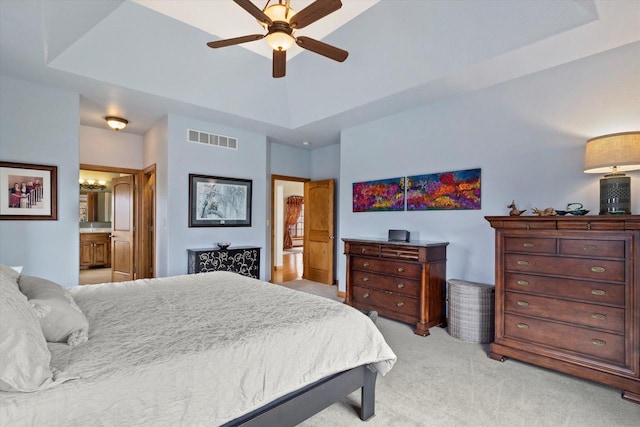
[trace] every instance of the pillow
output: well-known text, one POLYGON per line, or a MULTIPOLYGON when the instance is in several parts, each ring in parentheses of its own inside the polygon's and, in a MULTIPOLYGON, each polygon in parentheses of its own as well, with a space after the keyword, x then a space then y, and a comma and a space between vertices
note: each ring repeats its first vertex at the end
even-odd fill
POLYGON ((20 273, 13 268, 3 264, 0 264, 0 276, 2 276, 6 277, 11 285, 15 286, 15 289, 18 289, 17 281, 20 275, 20 273))
POLYGON ((49 351, 38 320, 35 313, 26 298, 18 289, 18 283, 3 271, 0 275, 0 390, 29 392, 48 387, 53 383, 53 376, 50 366, 51 355, 49 351))
POLYGON ((25 275, 21 275, 18 281, 20 290, 28 299, 38 318, 46 341, 53 342, 66 342, 72 346, 88 341, 88 321, 73 299, 70 293, 58 284, 42 278, 25 275))

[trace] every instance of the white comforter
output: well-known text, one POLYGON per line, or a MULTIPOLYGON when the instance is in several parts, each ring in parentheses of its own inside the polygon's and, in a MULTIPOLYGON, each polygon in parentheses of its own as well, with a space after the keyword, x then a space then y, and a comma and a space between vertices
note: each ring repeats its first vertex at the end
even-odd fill
POLYGON ((88 318, 90 325, 89 342, 75 347, 59 344, 50 344, 53 366, 67 375, 79 377, 51 389, 32 393, 0 393, 0 425, 64 426, 181 425, 219 425, 326 376, 371 362, 384 375, 395 363, 396 357, 372 322, 358 311, 338 302, 226 272, 201 274, 72 288, 73 296, 88 318))

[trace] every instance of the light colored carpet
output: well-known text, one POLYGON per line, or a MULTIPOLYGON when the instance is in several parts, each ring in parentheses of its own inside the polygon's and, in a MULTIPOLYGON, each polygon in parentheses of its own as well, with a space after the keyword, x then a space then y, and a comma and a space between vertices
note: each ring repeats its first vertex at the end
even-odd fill
MULTIPOLYGON (((451 337, 444 328, 432 328, 429 337, 416 336, 409 325, 380 317, 376 323, 398 358, 396 365, 385 377, 378 376, 376 398, 376 416, 366 423, 359 421, 360 392, 356 392, 304 422, 300 425, 306 427, 345 426, 381 427, 442 426, 532 426, 567 427, 640 426, 640 406, 621 399, 619 390, 510 359, 501 363, 487 357, 488 345, 470 343, 451 337)), ((331 297, 336 298, 336 287, 298 280, 282 285, 305 291, 331 297)))

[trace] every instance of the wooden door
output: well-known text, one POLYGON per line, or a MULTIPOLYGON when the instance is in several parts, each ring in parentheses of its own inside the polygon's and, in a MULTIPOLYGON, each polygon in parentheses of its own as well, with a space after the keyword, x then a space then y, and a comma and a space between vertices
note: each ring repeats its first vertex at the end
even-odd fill
POLYGON ((319 181, 304 182, 304 201, 305 205, 304 218, 304 246, 303 269, 303 278, 309 280, 332 285, 334 281, 334 244, 335 240, 334 231, 334 179, 319 181))
POLYGON ((135 238, 135 230, 134 225, 135 211, 134 194, 135 188, 133 175, 129 175, 112 179, 112 193, 113 201, 112 212, 111 257, 112 282, 135 280, 134 246, 135 238))

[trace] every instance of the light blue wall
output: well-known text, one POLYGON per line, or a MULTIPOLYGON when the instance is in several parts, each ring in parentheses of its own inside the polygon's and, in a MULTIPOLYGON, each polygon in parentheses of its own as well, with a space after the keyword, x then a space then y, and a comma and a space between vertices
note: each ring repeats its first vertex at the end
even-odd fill
POLYGON ((23 274, 44 276, 65 286, 77 285, 79 260, 78 187, 79 161, 79 94, 32 83, 6 76, 0 76, 0 159, 6 161, 57 166, 58 194, 58 221, 0 221, 0 263, 24 266, 23 274))
POLYGON ((270 143, 270 174, 289 176, 291 177, 310 178, 310 151, 308 150, 276 143, 270 143))
MULTIPOLYGON (((371 237, 386 238, 388 229, 408 229, 413 239, 448 241, 447 277, 494 283, 494 233, 483 216, 508 214, 507 205, 514 199, 520 209, 555 207, 562 210, 568 202, 580 202, 597 213, 599 175, 584 174, 582 169, 586 139, 603 134, 640 129, 640 43, 631 45, 464 96, 421 107, 346 130, 342 133, 340 163, 340 237, 371 237), (482 168, 482 209, 469 211, 441 211, 352 213, 352 182, 465 169, 482 168)), ((636 196, 640 187, 640 173, 632 171, 632 192, 636 196)), ((339 279, 344 290, 345 260, 343 255, 339 260, 339 279)), ((634 197, 632 211, 640 214, 640 197, 634 197)))
POLYGON ((234 245, 249 245, 261 247, 261 278, 265 278, 266 225, 268 214, 266 208, 268 191, 266 162, 267 156, 267 144, 265 136, 213 123, 200 121, 176 115, 169 115, 168 124, 167 211, 167 222, 166 229, 168 245, 167 252, 167 275, 183 274, 187 272, 187 249, 213 247, 216 241, 230 241, 234 245), (189 174, 199 174, 234 178, 249 179, 253 180, 252 203, 252 227, 188 227, 189 185, 189 174), (189 128, 201 131, 236 137, 239 149, 235 150, 188 142, 186 133, 189 128))

